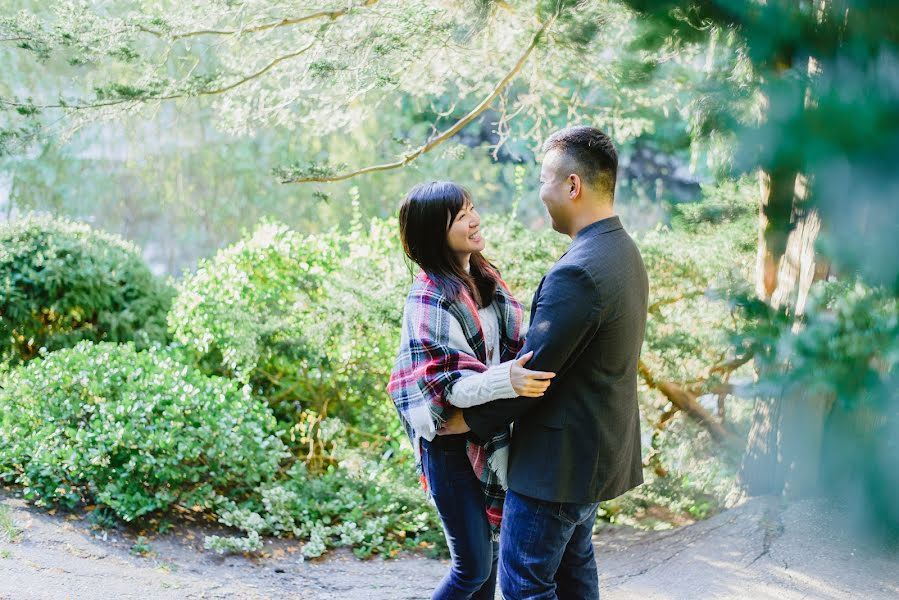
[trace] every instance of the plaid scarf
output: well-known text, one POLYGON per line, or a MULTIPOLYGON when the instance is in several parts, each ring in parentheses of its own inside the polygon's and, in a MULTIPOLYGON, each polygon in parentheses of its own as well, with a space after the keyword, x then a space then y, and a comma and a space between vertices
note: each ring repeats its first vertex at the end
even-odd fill
MULTIPOLYGON (((487 370, 486 348, 476 303, 465 289, 456 301, 450 301, 426 273, 420 272, 414 282, 405 304, 401 345, 387 389, 394 403, 406 432, 413 444, 418 468, 421 474, 420 438, 426 433, 430 436, 444 423, 451 406, 445 399, 447 392, 455 381, 467 375, 464 371, 483 372, 487 370), (468 348, 457 348, 450 338, 450 319, 456 319, 461 325, 468 348)), ((505 475, 508 457, 509 431, 507 427, 490 439, 479 443, 469 438, 466 445, 468 457, 484 491, 486 513, 494 535, 498 534, 506 486, 505 475)), ((500 326, 500 362, 514 359, 523 344, 521 338, 522 308, 510 293, 505 283, 499 277, 493 301, 500 326)), ((422 476, 423 487, 428 485, 422 476)))

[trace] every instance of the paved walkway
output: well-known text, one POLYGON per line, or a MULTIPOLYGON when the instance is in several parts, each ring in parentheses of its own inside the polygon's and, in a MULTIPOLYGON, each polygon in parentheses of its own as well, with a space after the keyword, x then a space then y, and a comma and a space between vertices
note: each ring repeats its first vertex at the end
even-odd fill
MULTIPOLYGON (((344 551, 332 553, 324 560, 300 562, 297 543, 275 539, 267 547, 268 558, 221 557, 202 550, 202 527, 189 528, 150 540, 154 556, 138 557, 128 553, 135 540, 131 534, 109 533, 106 540, 94 536, 80 517, 51 515, 0 492, 0 500, 22 533, 16 543, 0 543, 0 598, 12 600, 207 599, 397 600, 426 598, 447 568, 447 562, 419 557, 361 561, 344 551)), ((774 499, 756 498, 706 521, 672 531, 605 530, 595 537, 604 600, 749 599, 754 600, 849 599, 882 600, 899 598, 899 556, 854 540, 840 525, 846 522, 843 513, 821 501, 806 501, 784 506, 774 499)))

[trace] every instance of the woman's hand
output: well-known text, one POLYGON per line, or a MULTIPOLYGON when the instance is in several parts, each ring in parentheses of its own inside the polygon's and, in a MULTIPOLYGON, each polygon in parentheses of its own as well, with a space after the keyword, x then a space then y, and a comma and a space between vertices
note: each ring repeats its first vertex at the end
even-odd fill
POLYGON ((512 387, 518 396, 531 397, 542 397, 547 389, 556 373, 530 370, 524 367, 533 355, 533 351, 531 351, 512 361, 510 372, 510 376, 512 387))

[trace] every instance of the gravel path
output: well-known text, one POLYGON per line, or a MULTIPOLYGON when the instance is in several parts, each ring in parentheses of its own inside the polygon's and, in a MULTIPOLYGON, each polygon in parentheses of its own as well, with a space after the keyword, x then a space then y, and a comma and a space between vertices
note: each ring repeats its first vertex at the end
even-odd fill
MULTIPOLYGON (((151 539, 152 556, 140 557, 129 554, 136 537, 131 533, 111 532, 102 540, 79 515, 52 515, 29 506, 14 496, 0 492, 0 501, 21 533, 15 542, 0 542, 0 598, 7 600, 207 599, 398 600, 426 598, 447 568, 447 562, 409 555, 392 560, 359 561, 348 552, 338 551, 321 560, 300 562, 297 543, 275 539, 266 546, 267 558, 221 557, 202 550, 203 526, 179 527, 177 532, 151 539)), ((784 506, 774 498, 756 498, 701 523, 666 532, 644 532, 627 529, 603 530, 595 539, 604 600, 747 599, 757 600, 844 599, 886 600, 899 598, 899 555, 856 540, 842 527, 843 513, 822 501, 804 501, 784 506)))

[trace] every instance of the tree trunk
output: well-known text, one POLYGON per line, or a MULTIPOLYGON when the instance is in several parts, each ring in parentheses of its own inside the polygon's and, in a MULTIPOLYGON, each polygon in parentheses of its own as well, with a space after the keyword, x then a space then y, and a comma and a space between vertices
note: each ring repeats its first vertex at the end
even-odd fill
MULTIPOLYGON (((822 227, 819 212, 807 204, 808 180, 803 174, 788 170, 760 173, 759 247, 757 263, 756 289, 758 296, 776 309, 784 310, 794 317, 794 330, 801 326, 801 320, 812 284, 828 275, 828 265, 815 253, 815 243, 822 227)), ((798 388, 786 388, 776 397, 758 398, 754 407, 749 437, 741 468, 740 481, 750 494, 785 494, 791 496, 801 496, 816 492, 821 464, 821 445, 825 421, 831 405, 830 399, 816 396, 798 388)), ((818 69, 813 58, 808 63, 809 76, 814 75, 818 69)), ((812 101, 807 94, 806 106, 812 101)))
MULTIPOLYGON (((751 494, 784 493, 796 496, 814 492, 818 478, 822 433, 830 402, 799 389, 787 388, 778 397, 757 399, 747 447, 741 471, 741 481, 751 494)), ((795 317, 794 327, 798 329, 812 283, 827 275, 827 267, 816 255, 814 245, 821 228, 820 216, 813 210, 808 210, 802 197, 794 192, 791 202, 792 217, 782 254, 778 255, 778 235, 765 232, 764 203, 761 216, 758 284, 760 295, 775 308, 785 309, 795 317)), ((804 182, 801 176, 793 175, 795 190, 800 191, 804 182)), ((769 203, 774 195, 769 193, 769 203)))

